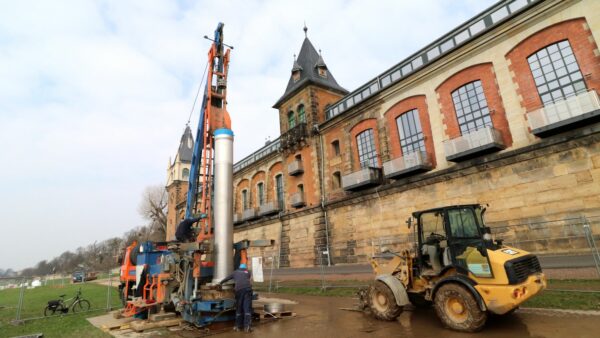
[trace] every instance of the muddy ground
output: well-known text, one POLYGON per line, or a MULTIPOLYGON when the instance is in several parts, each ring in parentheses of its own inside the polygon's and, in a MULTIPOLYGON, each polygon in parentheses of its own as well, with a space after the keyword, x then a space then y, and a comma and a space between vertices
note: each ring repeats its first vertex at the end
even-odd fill
MULTIPOLYGON (((445 329, 435 315, 433 309, 414 309, 410 311, 405 311, 396 322, 383 322, 361 313, 341 310, 340 308, 352 307, 357 300, 349 298, 341 298, 310 296, 283 295, 278 294, 277 297, 288 298, 299 303, 292 308, 297 314, 296 318, 277 321, 255 326, 253 336, 258 337, 312 338, 323 337, 440 337, 448 338, 461 337, 598 337, 600 330, 600 316, 574 315, 562 313, 538 313, 534 311, 518 311, 512 315, 504 317, 492 317, 483 331, 476 334, 464 334, 445 329)), ((229 332, 219 335, 219 337, 236 337, 249 336, 241 333, 229 332)))
MULTIPOLYGON (((600 330, 600 315, 574 314, 549 310, 541 311, 526 309, 504 317, 491 317, 482 332, 471 334, 455 332, 444 328, 435 315, 433 309, 412 309, 405 311, 395 322, 383 322, 359 312, 341 310, 340 308, 351 308, 357 300, 350 298, 324 297, 314 296, 271 294, 263 294, 262 297, 277 297, 292 300, 299 303, 290 307, 298 315, 293 318, 257 323, 254 327, 254 332, 250 334, 227 330, 211 336, 226 338, 241 337, 282 338, 327 338, 342 337, 346 338, 359 337, 379 338, 396 337, 429 337, 450 338, 467 337, 471 338, 482 337, 490 338, 510 337, 514 338, 527 337, 581 337, 598 337, 600 330)), ((178 331, 147 333, 143 337, 203 337, 200 331, 178 331)), ((120 337, 140 337, 140 334, 120 335, 120 337)))

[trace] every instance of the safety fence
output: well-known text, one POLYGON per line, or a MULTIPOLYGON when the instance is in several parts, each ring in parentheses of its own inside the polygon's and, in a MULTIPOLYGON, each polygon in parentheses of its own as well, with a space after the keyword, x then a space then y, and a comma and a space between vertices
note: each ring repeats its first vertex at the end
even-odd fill
MULTIPOLYGON (((279 268, 279 256, 270 253, 263 256, 264 283, 257 283, 257 290, 275 292, 292 288, 305 288, 327 290, 349 288, 357 288, 367 285, 370 279, 364 277, 373 272, 367 260, 372 257, 380 257, 383 261, 394 256, 385 251, 398 252, 405 249, 415 252, 416 234, 414 226, 408 233, 374 237, 367 239, 354 241, 350 251, 347 242, 336 242, 334 237, 329 249, 325 246, 315 248, 307 244, 306 248, 295 245, 296 250, 304 255, 312 250, 314 257, 314 266, 302 268, 279 268), (343 264, 347 258, 343 255, 349 252, 359 258, 356 264, 343 264)), ((537 255, 544 269, 560 269, 560 278, 600 278, 600 216, 583 216, 559 219, 538 221, 519 219, 504 221, 500 223, 489 223, 494 239, 500 240, 506 245, 531 252, 537 255)), ((291 251, 290 256, 295 254, 291 251)))
MULTIPOLYGON (((317 289, 321 291, 326 291, 336 289, 357 289, 368 285, 368 281, 357 279, 356 276, 348 273, 353 271, 362 276, 372 272, 370 266, 358 265, 355 266, 349 265, 342 268, 334 268, 327 256, 329 252, 326 246, 313 248, 315 253, 315 267, 298 269, 282 268, 279 267, 279 257, 275 255, 262 257, 262 270, 263 282, 254 283, 254 289, 261 291, 272 292, 287 292, 290 288, 299 289, 317 289)), ((254 269, 257 267, 250 267, 254 269)))
POLYGON ((492 226, 492 233, 496 239, 501 239, 505 245, 511 246, 539 254, 542 265, 548 268, 575 268, 594 267, 600 277, 600 253, 598 247, 600 240, 600 216, 588 217, 581 217, 534 222, 509 222, 505 225, 492 226))
POLYGON ((0 278, 0 327, 11 324, 16 325, 30 320, 63 316, 78 315, 89 312, 108 311, 120 308, 122 304, 117 289, 119 281, 119 276, 113 272, 109 271, 100 274, 96 280, 73 283, 71 276, 52 275, 37 277, 18 277, 0 278), (49 302, 62 300, 62 304, 55 306, 49 306, 49 302))

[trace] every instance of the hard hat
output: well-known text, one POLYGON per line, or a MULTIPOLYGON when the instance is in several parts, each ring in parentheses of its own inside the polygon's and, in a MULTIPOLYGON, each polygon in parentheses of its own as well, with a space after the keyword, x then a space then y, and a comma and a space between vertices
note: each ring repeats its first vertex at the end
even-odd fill
POLYGON ((242 269, 247 269, 247 265, 245 263, 241 263, 243 264, 240 264, 239 268, 242 269))

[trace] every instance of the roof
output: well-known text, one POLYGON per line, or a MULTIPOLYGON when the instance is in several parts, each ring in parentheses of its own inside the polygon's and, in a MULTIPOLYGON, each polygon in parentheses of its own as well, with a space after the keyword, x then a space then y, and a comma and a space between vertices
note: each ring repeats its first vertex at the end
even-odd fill
POLYGON ((542 0, 500 0, 500 1, 421 49, 356 89, 330 106, 326 111, 326 121, 347 111, 359 103, 384 90, 393 84, 398 83, 418 72, 470 42, 539 4, 545 2, 542 0))
POLYGON ((339 85, 333 76, 327 68, 321 56, 316 50, 308 38, 306 37, 303 42, 298 57, 294 62, 292 71, 299 70, 301 71, 299 80, 295 82, 291 75, 286 89, 284 93, 274 105, 273 108, 279 108, 283 102, 309 84, 313 84, 319 86, 338 92, 345 95, 349 92, 339 85), (324 78, 318 75, 317 66, 321 66, 325 68, 327 74, 324 78))
POLYGON ((182 162, 186 162, 190 163, 192 159, 193 153, 193 148, 194 142, 192 133, 188 124, 186 127, 181 139, 177 154, 177 158, 182 162))

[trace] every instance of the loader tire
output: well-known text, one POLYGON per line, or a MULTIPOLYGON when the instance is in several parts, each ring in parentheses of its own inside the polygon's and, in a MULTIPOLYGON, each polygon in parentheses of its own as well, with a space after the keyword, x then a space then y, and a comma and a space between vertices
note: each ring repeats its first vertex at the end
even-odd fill
POLYGON ((387 285, 377 280, 373 285, 370 286, 368 294, 368 301, 370 310, 373 316, 378 319, 388 321, 393 321, 400 315, 403 309, 402 307, 397 305, 393 293, 387 285))
POLYGON ((436 314, 443 324, 452 329, 464 332, 475 332, 481 330, 485 325, 487 318, 487 312, 480 309, 475 298, 472 293, 463 286, 455 283, 449 283, 441 286, 435 295, 434 301, 436 314))

